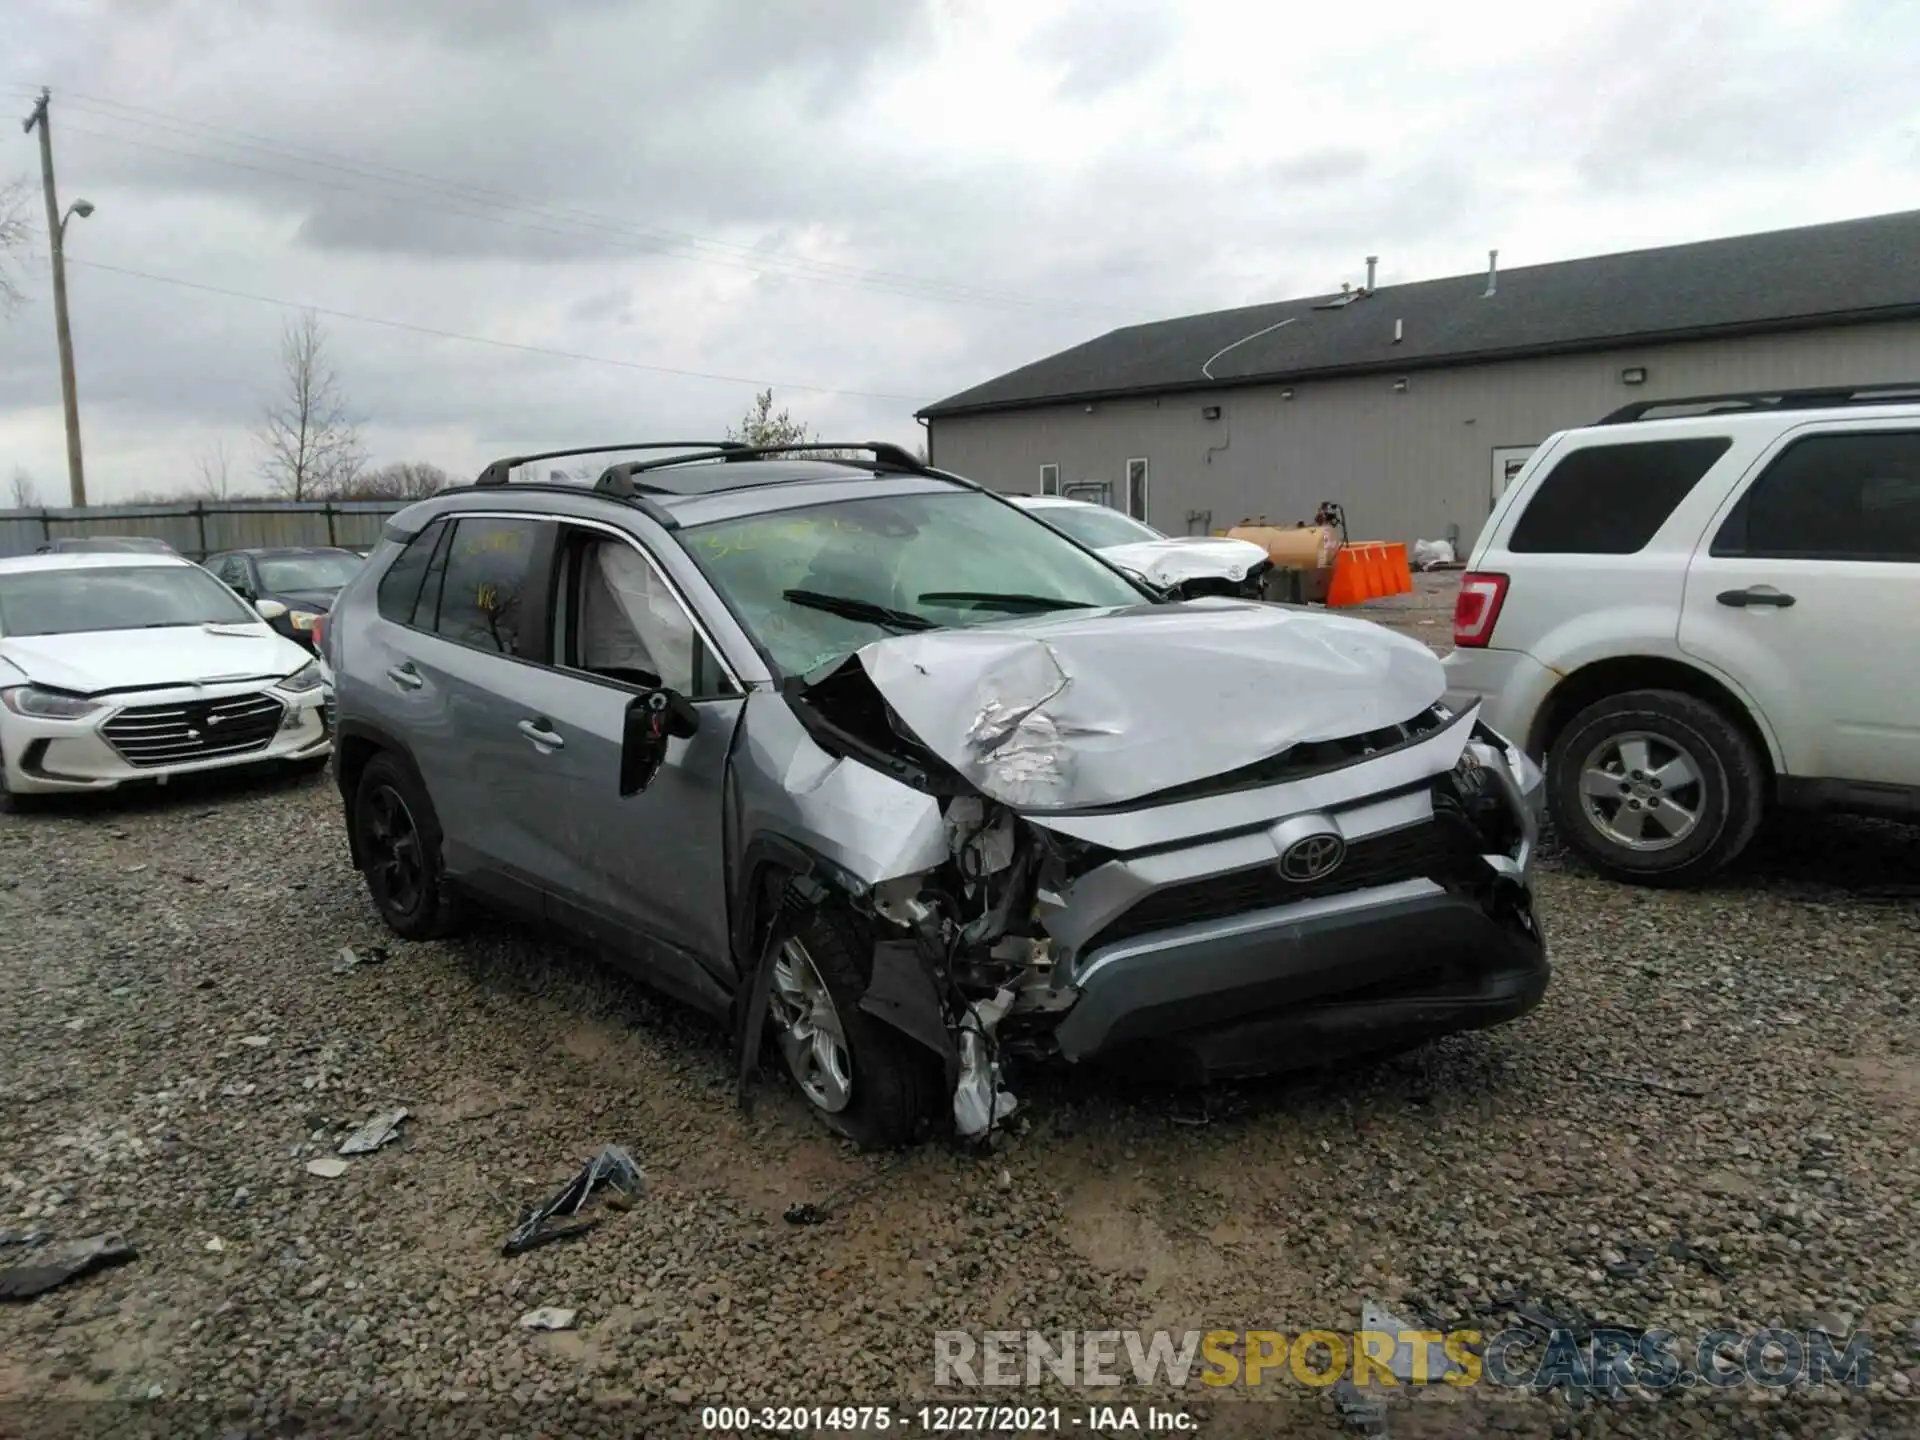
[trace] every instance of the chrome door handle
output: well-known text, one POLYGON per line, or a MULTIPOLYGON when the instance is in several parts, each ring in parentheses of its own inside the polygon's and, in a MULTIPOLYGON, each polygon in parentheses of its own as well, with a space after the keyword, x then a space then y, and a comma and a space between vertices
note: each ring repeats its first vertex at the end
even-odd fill
POLYGON ((1718 603, 1737 608, 1752 606, 1771 606, 1781 608, 1791 607, 1797 601, 1793 595, 1781 592, 1769 586, 1757 586, 1742 590, 1721 591, 1716 598, 1718 603))
POLYGON ((564 741, 561 736, 549 728, 545 720, 524 720, 518 723, 518 729, 527 738, 538 746, 548 750, 564 749, 564 741))
POLYGON ((396 684, 407 690, 416 690, 424 686, 424 680, 409 663, 400 666, 390 667, 386 672, 388 678, 396 684))

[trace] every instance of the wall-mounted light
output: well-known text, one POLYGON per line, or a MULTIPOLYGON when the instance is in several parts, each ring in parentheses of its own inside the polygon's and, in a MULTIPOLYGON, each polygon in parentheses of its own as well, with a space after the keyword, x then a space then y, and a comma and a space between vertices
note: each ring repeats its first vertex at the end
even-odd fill
POLYGON ((1221 417, 1222 411, 1221 407, 1217 405, 1210 405, 1203 408, 1202 413, 1204 419, 1211 421, 1217 420, 1221 417))
POLYGON ((1406 392, 1408 389, 1408 380, 1404 377, 1394 380, 1392 389, 1396 392, 1406 392))
POLYGON ((1295 393, 1292 388, 1283 388, 1280 392, 1280 398, 1284 401, 1290 401, 1294 399, 1295 393))
POLYGON ((1091 403, 1086 403, 1083 408, 1085 413, 1090 414, 1095 413, 1095 405, 1091 403))
POLYGON ((1636 366, 1626 368, 1621 371, 1620 378, 1623 383, 1633 385, 1645 383, 1648 371, 1645 367, 1636 366))

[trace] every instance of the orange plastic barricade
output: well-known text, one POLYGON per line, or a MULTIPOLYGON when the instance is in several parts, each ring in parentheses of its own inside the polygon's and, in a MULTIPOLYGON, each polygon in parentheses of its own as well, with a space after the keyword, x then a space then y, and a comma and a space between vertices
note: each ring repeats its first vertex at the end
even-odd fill
POLYGON ((1408 547, 1403 543, 1388 543, 1387 548, 1390 576, 1394 587, 1391 593, 1400 594, 1412 594, 1413 586, 1408 559, 1408 547))
POLYGON ((1392 593, 1388 580, 1383 543, 1379 542, 1364 542, 1365 560, 1369 598, 1380 598, 1392 593))
POLYGON ((1325 604, 1330 608, 1358 605, 1367 599, 1360 549, 1357 545, 1348 544, 1341 547, 1335 554, 1332 574, 1325 604))

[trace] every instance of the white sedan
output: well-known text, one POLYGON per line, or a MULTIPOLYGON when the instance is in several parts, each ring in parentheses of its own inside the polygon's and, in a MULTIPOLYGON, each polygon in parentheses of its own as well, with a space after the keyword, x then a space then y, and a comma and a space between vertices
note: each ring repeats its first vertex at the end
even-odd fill
POLYGON ((112 789, 129 781, 164 781, 177 774, 265 762, 324 763, 332 748, 322 707, 328 690, 321 667, 204 569, 176 555, 66 552, 0 560, 0 809, 13 809, 24 796, 112 789))
POLYGON ((1170 537, 1116 510, 1094 503, 1050 495, 1007 497, 1084 546, 1097 551, 1111 563, 1140 574, 1157 587, 1181 598, 1204 594, 1240 595, 1258 599, 1261 579, 1271 564, 1265 548, 1247 541, 1215 536, 1170 537))

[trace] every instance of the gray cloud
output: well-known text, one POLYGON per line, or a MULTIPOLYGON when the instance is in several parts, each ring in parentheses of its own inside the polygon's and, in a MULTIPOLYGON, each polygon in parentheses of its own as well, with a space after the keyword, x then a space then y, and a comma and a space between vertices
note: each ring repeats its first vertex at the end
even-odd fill
MULTIPOLYGON (((1864 3, 1796 23, 1761 5, 1680 13, 1653 3, 1504 24, 1388 5, 1364 24, 1308 17, 1268 34, 1266 9, 1044 0, 1024 31, 1008 8, 943 0, 798 6, 599 0, 124 0, 94 8, 14 0, 7 79, 53 84, 64 189, 101 207, 75 239, 75 258, 459 334, 741 379, 714 381, 531 354, 340 319, 328 320, 343 377, 383 458, 437 459, 455 469, 521 446, 653 429, 718 429, 739 416, 756 380, 935 398, 1123 323, 1333 289, 1377 253, 1387 282, 1475 269, 1495 243, 1511 263, 1920 203, 1912 166, 1920 117, 1906 73, 1920 30, 1911 9, 1864 3), (978 45, 999 26, 1017 34, 939 70, 947 43, 978 45), (1835 187, 1849 170, 1877 178, 1859 193, 1835 187)), ((282 308, 76 266, 75 318, 89 446, 105 468, 164 469, 185 436, 245 430, 264 401, 282 308)), ((0 336, 0 442, 47 476, 59 473, 58 392, 42 284, 0 336)), ((910 402, 788 389, 781 400, 831 432, 917 440, 910 402)), ((0 176, 33 160, 25 145, 0 154, 0 176)))

